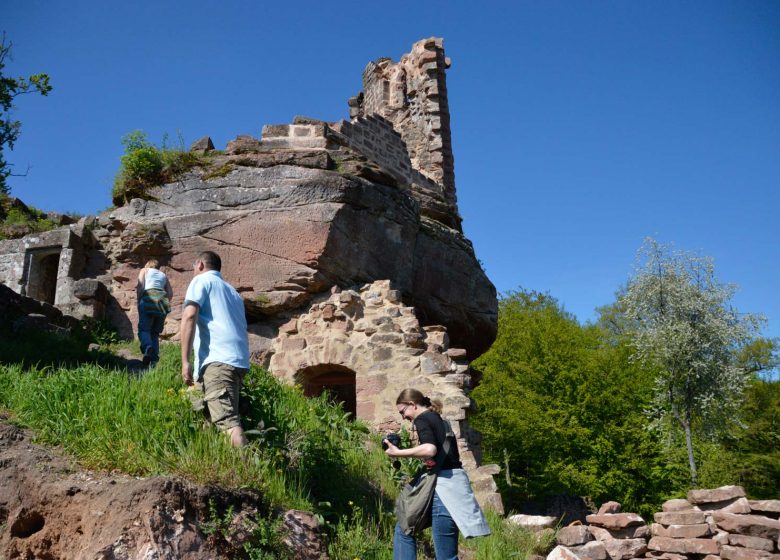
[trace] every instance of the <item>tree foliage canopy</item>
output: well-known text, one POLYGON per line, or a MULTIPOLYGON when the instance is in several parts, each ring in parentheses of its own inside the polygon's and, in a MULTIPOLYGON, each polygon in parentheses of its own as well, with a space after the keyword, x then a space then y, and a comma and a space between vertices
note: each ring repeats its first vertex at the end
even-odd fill
POLYGON ((12 118, 13 103, 16 97, 23 94, 37 92, 45 97, 52 90, 48 74, 34 74, 26 78, 22 77, 13 78, 6 76, 4 72, 6 61, 10 58, 12 45, 3 33, 2 42, 0 46, 0 195, 8 195, 10 190, 6 179, 12 175, 12 165, 6 161, 4 153, 5 148, 12 150, 21 130, 21 122, 12 118))
POLYGON ((640 251, 642 263, 620 299, 626 315, 635 327, 632 333, 633 359, 658 370, 650 413, 655 426, 667 432, 677 424, 685 433, 692 484, 697 485, 697 473, 692 441, 694 430, 704 437, 716 435, 733 418, 742 402, 742 392, 749 378, 737 362, 737 351, 751 341, 762 319, 751 314, 741 314, 729 304, 736 286, 717 283, 713 259, 671 249, 648 238, 640 251))
POLYGON ((519 507, 522 502, 561 493, 591 497, 594 501, 616 499, 632 510, 650 513, 684 474, 677 466, 667 464, 662 450, 642 413, 645 404, 649 404, 653 383, 653 375, 628 360, 631 349, 627 341, 599 325, 581 326, 550 295, 520 291, 509 294, 499 302, 499 336, 490 350, 471 365, 483 374, 481 383, 472 393, 480 409, 473 420, 475 427, 483 433, 483 447, 486 461, 502 464, 510 472, 502 481, 504 496, 510 507, 519 507))

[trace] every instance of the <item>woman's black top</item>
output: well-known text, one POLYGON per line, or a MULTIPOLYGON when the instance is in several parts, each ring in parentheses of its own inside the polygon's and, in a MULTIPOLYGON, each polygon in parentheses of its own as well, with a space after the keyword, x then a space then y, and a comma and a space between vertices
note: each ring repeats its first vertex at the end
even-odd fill
MULTIPOLYGON (((428 410, 416 416, 413 423, 417 433, 419 444, 429 443, 436 446, 438 453, 442 453, 446 431, 444 423, 439 414, 428 410)), ((457 447, 457 443, 454 439, 450 441, 449 450, 443 461, 441 469, 449 469, 462 468, 457 447)))

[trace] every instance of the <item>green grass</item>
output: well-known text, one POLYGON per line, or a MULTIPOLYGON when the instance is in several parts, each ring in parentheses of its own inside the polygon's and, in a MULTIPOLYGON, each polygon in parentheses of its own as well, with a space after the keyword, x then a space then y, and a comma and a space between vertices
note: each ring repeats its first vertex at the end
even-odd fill
MULTIPOLYGON (((393 524, 392 501, 397 493, 399 472, 394 471, 378 444, 380 436, 368 433, 364 425, 350 421, 347 413, 324 398, 307 399, 298 388, 285 385, 260 368, 252 368, 244 383, 242 418, 250 436, 250 446, 234 450, 224 435, 204 424, 203 417, 193 411, 186 391, 180 381, 179 346, 163 345, 158 367, 139 376, 117 367, 121 362, 103 353, 86 351, 86 339, 77 343, 44 332, 18 341, 0 333, 0 408, 11 411, 14 421, 35 429, 38 442, 62 447, 85 468, 122 471, 136 476, 177 475, 197 483, 257 490, 263 497, 267 513, 293 508, 315 512, 327 529, 329 554, 334 560, 391 559, 393 524)), ((499 516, 490 516, 495 535, 463 543, 477 559, 523 557, 538 548, 521 529, 505 527, 499 516)), ((271 517, 258 521, 257 547, 240 552, 247 558, 274 558, 271 517)), ((217 539, 226 521, 215 517, 209 527, 217 539)), ((431 551, 429 529, 421 538, 425 550, 431 551)))

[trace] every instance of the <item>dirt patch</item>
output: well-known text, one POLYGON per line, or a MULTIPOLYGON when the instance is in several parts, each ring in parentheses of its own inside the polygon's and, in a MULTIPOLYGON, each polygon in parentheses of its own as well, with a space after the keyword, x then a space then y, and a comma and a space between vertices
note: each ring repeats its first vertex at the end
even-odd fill
MULTIPOLYGON (((111 560, 130 559, 161 560, 175 559, 202 560, 235 557, 217 537, 204 535, 203 528, 214 518, 212 509, 222 516, 231 506, 234 520, 253 519, 263 510, 261 496, 251 491, 231 491, 214 487, 199 487, 179 478, 167 477, 140 478, 80 470, 58 450, 48 449, 32 443, 32 432, 16 427, 0 415, 0 559, 62 560, 67 559, 111 560)), ((241 550, 243 543, 235 540, 249 537, 239 531, 229 537, 229 549, 241 550)))

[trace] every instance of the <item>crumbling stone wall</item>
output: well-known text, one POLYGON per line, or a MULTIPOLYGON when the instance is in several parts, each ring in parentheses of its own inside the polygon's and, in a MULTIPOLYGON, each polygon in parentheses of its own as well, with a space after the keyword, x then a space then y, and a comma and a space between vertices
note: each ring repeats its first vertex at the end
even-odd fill
POLYGON ((82 222, 41 233, 32 234, 18 239, 0 241, 0 282, 17 293, 57 306, 64 313, 81 318, 86 317, 100 319, 104 317, 107 291, 99 286, 93 286, 81 281, 84 266, 92 246, 92 236, 82 222))
POLYGON ((410 53, 403 55, 397 64, 386 58, 381 58, 368 64, 363 73, 363 92, 349 100, 350 116, 353 120, 377 114, 388 120, 400 134, 407 146, 412 167, 442 187, 443 198, 453 213, 457 215, 457 206, 446 77, 446 70, 452 63, 445 55, 442 38, 430 38, 415 43, 410 53))
POLYGON ((450 420, 457 439, 463 467, 469 471, 480 501, 491 508, 501 510, 502 506, 492 475, 498 472, 497 466, 477 467, 480 460, 480 435, 468 426, 467 416, 473 405, 467 394, 472 384, 465 349, 450 348, 447 329, 439 325, 421 326, 412 307, 403 304, 400 291, 393 289, 389 281, 383 280, 367 284, 358 290, 335 290, 327 298, 312 305, 308 311, 293 318, 279 329, 279 335, 271 344, 269 369, 276 377, 304 386, 324 372, 353 373, 357 417, 381 432, 400 430, 401 425, 395 404, 397 396, 403 388, 412 387, 443 402, 443 416, 450 420))

